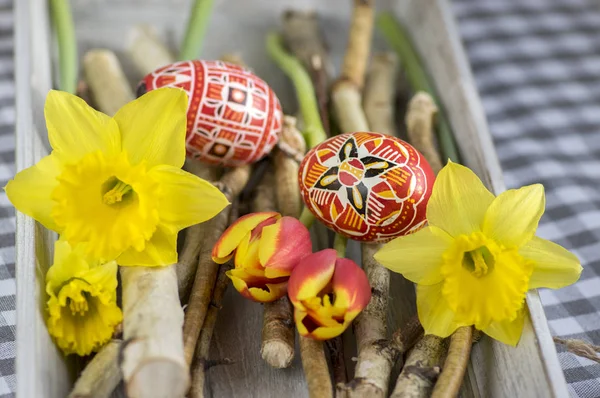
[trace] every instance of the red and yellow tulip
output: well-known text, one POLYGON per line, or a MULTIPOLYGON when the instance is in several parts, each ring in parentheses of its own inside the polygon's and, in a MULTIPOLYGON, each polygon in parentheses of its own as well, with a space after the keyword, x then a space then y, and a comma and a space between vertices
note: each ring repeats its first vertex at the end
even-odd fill
POLYGON ((335 249, 325 249, 306 257, 297 265, 289 279, 288 294, 294 307, 294 319, 300 335, 319 340, 326 340, 340 335, 366 306, 369 302, 371 297, 371 289, 364 271, 352 260, 344 258, 338 258, 335 249))
POLYGON ((250 214, 240 218, 225 231, 213 248, 212 254, 213 260, 217 263, 222 264, 234 257, 235 268, 227 273, 235 288, 245 297, 258 302, 270 302, 278 299, 286 294, 289 276, 298 263, 312 252, 312 246, 309 232, 301 222, 292 217, 282 217, 278 212, 263 212, 250 214))

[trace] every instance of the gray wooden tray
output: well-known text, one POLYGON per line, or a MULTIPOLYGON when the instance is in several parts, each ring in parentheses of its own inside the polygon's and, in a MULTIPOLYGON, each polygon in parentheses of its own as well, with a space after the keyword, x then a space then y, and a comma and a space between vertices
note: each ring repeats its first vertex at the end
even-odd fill
MULTIPOLYGON (((466 164, 478 174, 487 186, 497 193, 504 190, 501 171, 493 146, 483 111, 447 0, 380 0, 379 8, 393 10, 409 29, 435 81, 455 132, 466 164)), ((51 244, 56 236, 21 214, 17 214, 17 387, 19 397, 65 397, 77 373, 77 363, 72 358, 65 360, 49 338, 44 323, 43 307, 44 303, 43 276, 51 260, 51 244)), ((286 110, 294 111, 295 106, 291 84, 269 60, 264 49, 264 37, 267 32, 278 27, 281 13, 288 7, 316 9, 322 19, 326 37, 333 52, 333 59, 338 66, 345 46, 351 1, 347 0, 228 0, 219 0, 216 5, 204 51, 204 59, 217 58, 224 52, 239 51, 249 65, 276 90, 286 110)), ((469 397, 568 397, 568 392, 537 292, 531 292, 527 299, 529 314, 522 339, 517 348, 508 347, 485 338, 475 346, 462 395, 469 397)), ((259 359, 261 308, 229 291, 215 334, 211 355, 235 359, 235 365, 210 369, 210 386, 215 397, 307 397, 298 359, 289 370, 272 370, 259 359)), ((48 151, 43 115, 43 103, 52 81, 54 51, 49 26, 46 0, 15 0, 17 115, 17 170, 29 167, 48 151)), ((174 45, 181 36, 189 0, 72 0, 79 43, 81 52, 93 47, 107 47, 122 55, 126 35, 131 25, 142 22, 152 24, 169 44, 174 45)), ((403 291, 392 288, 392 302, 399 305, 408 295, 403 291)), ((140 78, 124 62, 132 83, 140 78)), ((375 47, 384 47, 377 39, 375 47)))

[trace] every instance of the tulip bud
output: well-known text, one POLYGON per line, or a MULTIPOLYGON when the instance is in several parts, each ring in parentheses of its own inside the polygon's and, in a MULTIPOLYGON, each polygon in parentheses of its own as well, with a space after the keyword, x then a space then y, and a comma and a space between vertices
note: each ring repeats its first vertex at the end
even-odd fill
POLYGON ((294 307, 294 317, 297 328, 300 335, 318 340, 326 340, 338 336, 350 325, 352 321, 366 306, 369 302, 371 297, 371 289, 364 271, 352 260, 344 258, 338 258, 335 249, 326 249, 305 257, 294 269, 290 277, 288 287, 288 295, 294 307))
POLYGON ((281 217, 280 213, 272 212, 251 213, 240 218, 225 231, 213 248, 212 255, 214 262, 221 264, 234 257, 235 268, 227 273, 235 288, 245 297, 258 302, 270 302, 278 299, 286 294, 288 279, 294 268, 301 260, 312 252, 312 246, 309 232, 301 222, 292 217, 281 217))

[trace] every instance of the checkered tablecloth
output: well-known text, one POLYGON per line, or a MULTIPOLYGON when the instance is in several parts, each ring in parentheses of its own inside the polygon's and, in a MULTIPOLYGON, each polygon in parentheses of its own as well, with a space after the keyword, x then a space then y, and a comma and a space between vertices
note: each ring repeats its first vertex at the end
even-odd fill
MULTIPOLYGON (((538 234, 576 252, 585 267, 581 280, 575 285, 558 291, 541 291, 552 334, 564 337, 577 338, 600 344, 600 188, 600 2, 596 0, 453 0, 453 6, 482 99, 508 186, 515 187, 538 182, 545 184, 547 195, 547 210, 538 234)), ((14 212, 2 190, 0 196, 0 397, 13 397, 16 389, 14 370, 15 343, 14 212)), ((14 172, 14 134, 13 33, 12 0, 0 0, 0 183, 3 187, 14 172)), ((600 365, 573 355, 559 347, 559 356, 572 396, 584 398, 600 397, 600 365)))
MULTIPOLYGON (((540 292, 552 334, 564 337, 581 339, 600 344, 600 1, 590 0, 454 0, 454 9, 502 166, 507 187, 515 187, 540 182, 546 187, 547 209, 539 230, 539 235, 554 241, 575 252, 585 267, 580 281, 574 285, 557 291, 544 290, 540 292)), ((569 353, 559 346, 559 358, 572 396, 585 398, 600 397, 600 365, 569 353)))

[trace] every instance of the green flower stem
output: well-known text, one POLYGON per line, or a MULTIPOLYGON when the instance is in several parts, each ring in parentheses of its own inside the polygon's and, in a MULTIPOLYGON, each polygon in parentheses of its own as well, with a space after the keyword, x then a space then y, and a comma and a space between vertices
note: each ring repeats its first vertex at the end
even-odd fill
POLYGON ((455 162, 459 162, 459 156, 456 144, 448 121, 440 101, 436 94, 435 90, 425 71, 418 55, 412 45, 409 37, 407 33, 392 14, 388 12, 383 12, 377 19, 377 27, 397 54, 403 66, 408 80, 413 92, 424 91, 430 94, 434 99, 440 109, 436 119, 438 138, 444 157, 455 162))
POLYGON ((342 235, 338 234, 336 234, 334 240, 333 247, 336 251, 338 257, 343 258, 346 256, 347 241, 348 239, 342 235))
POLYGON ((201 52, 204 38, 211 13, 213 8, 214 0, 195 0, 191 10, 184 38, 180 52, 179 57, 180 60, 192 60, 197 58, 201 52))
POLYGON ((64 91, 74 94, 76 92, 78 76, 78 65, 77 46, 74 29, 74 25, 70 7, 70 0, 50 0, 50 9, 52 22, 56 33, 58 45, 59 57, 59 67, 60 77, 59 88, 64 91))
POLYGON ((327 138, 321 120, 314 87, 308 74, 299 60, 287 52, 284 47, 280 36, 274 32, 267 35, 266 45, 267 51, 271 58, 284 72, 292 81, 294 85, 303 120, 304 128, 303 134, 309 149, 323 141, 327 138))
POLYGON ((305 205, 302 210, 302 212, 299 218, 299 221, 308 229, 310 229, 315 220, 315 217, 313 213, 309 211, 307 207, 305 205))

